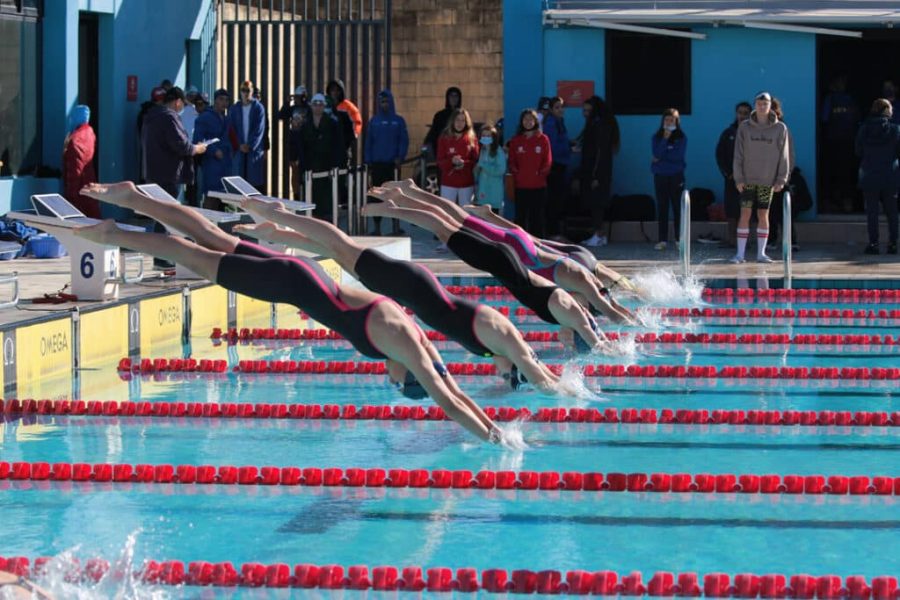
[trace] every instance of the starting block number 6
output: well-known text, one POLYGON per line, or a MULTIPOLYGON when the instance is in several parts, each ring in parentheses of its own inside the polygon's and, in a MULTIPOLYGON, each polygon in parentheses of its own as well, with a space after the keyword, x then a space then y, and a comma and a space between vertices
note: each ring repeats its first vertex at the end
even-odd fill
POLYGON ((80 262, 80 268, 81 276, 86 279, 90 279, 93 275, 95 270, 93 261, 94 257, 93 253, 89 252, 85 252, 82 256, 80 262))

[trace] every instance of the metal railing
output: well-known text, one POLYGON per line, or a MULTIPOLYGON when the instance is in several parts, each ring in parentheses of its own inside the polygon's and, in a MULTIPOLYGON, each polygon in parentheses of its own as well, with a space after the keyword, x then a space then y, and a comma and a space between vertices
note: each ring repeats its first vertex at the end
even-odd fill
POLYGON ((121 280, 123 283, 130 284, 140 283, 142 281, 144 272, 144 255, 139 253, 131 254, 125 254, 124 252, 120 254, 120 260, 121 280), (134 275, 128 275, 128 265, 137 265, 137 273, 134 275))
POLYGON ((688 190, 684 188, 681 198, 680 254, 683 276, 686 278, 690 276, 691 250, 691 207, 690 194, 688 190))
POLYGON ((792 202, 791 193, 786 189, 783 194, 782 221, 782 229, 781 233, 782 239, 782 250, 784 273, 784 289, 791 289, 792 285, 792 213, 791 206, 792 202))
POLYGON ((12 284, 12 295, 10 299, 6 301, 0 302, 0 309, 15 307, 17 306, 19 299, 19 286, 18 273, 14 271, 13 273, 6 275, 0 276, 0 285, 5 284, 12 284))

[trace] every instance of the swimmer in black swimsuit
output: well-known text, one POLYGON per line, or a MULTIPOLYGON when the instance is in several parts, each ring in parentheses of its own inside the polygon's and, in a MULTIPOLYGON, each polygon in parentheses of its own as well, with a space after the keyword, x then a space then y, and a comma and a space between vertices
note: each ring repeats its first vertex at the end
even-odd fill
POLYGON ((142 213, 190 236, 194 241, 168 235, 123 231, 111 221, 76 229, 75 234, 98 243, 130 248, 183 265, 205 278, 239 293, 266 301, 290 303, 307 312, 312 318, 337 331, 367 356, 385 359, 389 378, 400 386, 406 396, 419 399, 427 394, 455 421, 483 440, 502 441, 502 432, 472 399, 461 391, 443 367, 440 355, 412 319, 395 302, 371 292, 338 285, 312 260, 278 254, 244 242, 220 229, 189 208, 178 204, 159 202, 140 193, 130 181, 109 185, 93 184, 81 190, 85 195, 142 213))
POLYGON ((53 596, 33 583, 27 578, 3 571, 0 571, 0 597, 6 598, 9 597, 25 600, 35 599, 40 600, 53 600, 53 596), (6 596, 9 592, 13 596, 6 596))
POLYGON ((490 273, 497 277, 522 304, 531 309, 543 320, 549 323, 561 325, 560 340, 569 345, 602 350, 606 341, 593 319, 581 305, 567 292, 544 278, 528 271, 510 248, 503 244, 493 242, 478 234, 462 227, 457 223, 432 212, 423 210, 402 208, 393 203, 392 196, 400 194, 399 190, 374 188, 368 192, 384 202, 367 204, 363 212, 368 216, 388 216, 408 221, 433 233, 467 264, 490 273))
POLYGON ((511 228, 495 226, 481 218, 469 215, 463 208, 438 196, 428 193, 417 186, 410 180, 386 183, 384 187, 395 191, 391 198, 398 207, 429 212, 483 236, 494 242, 503 243, 513 249, 523 266, 533 273, 544 277, 575 296, 585 300, 593 310, 618 323, 631 324, 635 323, 634 316, 626 309, 611 302, 608 294, 602 292, 603 285, 596 275, 571 257, 538 245, 527 232, 515 226, 511 228))
POLYGON ((475 303, 448 293, 428 269, 412 262, 390 258, 377 250, 365 248, 330 223, 286 211, 281 203, 260 201, 249 198, 242 201, 241 208, 267 222, 260 225, 237 225, 233 231, 248 234, 263 240, 309 250, 336 260, 344 270, 352 274, 372 291, 395 299, 410 309, 429 326, 454 340, 474 354, 493 358, 503 376, 515 388, 524 380, 548 391, 558 391, 559 378, 536 358, 519 332, 509 320, 493 308, 475 303), (293 232, 277 226, 289 227, 293 232))

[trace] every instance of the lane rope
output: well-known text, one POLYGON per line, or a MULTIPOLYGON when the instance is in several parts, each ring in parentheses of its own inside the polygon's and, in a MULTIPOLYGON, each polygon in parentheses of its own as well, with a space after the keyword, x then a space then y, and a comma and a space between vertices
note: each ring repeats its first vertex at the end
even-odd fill
MULTIPOLYGON (((486 569, 436 567, 435 568, 355 565, 345 568, 340 565, 287 564, 242 563, 239 569, 230 562, 213 563, 205 561, 192 562, 147 560, 135 575, 141 581, 148 584, 235 587, 297 588, 334 590, 339 589, 388 591, 473 592, 482 591, 492 593, 597 595, 765 598, 839 598, 893 600, 898 594, 898 578, 891 576, 873 576, 870 584, 864 576, 826 576, 738 573, 733 577, 724 573, 708 573, 701 578, 696 572, 678 573, 656 571, 645 585, 640 570, 621 576, 615 571, 560 570, 486 569)), ((109 561, 96 558, 85 561, 84 567, 77 561, 62 566, 66 581, 97 583, 110 571, 109 561)), ((0 568, 21 577, 42 576, 50 564, 59 560, 40 556, 32 562, 26 557, 0 557, 0 568)))
MULTIPOLYGON (((449 421, 445 411, 439 406, 300 404, 112 401, 0 399, 0 413, 11 415, 29 415, 131 417, 267 419, 417 421, 449 421)), ((491 419, 501 422, 520 420, 539 423, 697 424, 743 426, 813 426, 900 427, 900 411, 888 412, 861 411, 733 410, 625 408, 582 408, 544 407, 536 409, 488 406, 483 409, 491 419)))
POLYGON ((0 480, 57 481, 129 483, 245 485, 276 486, 465 489, 500 490, 542 490, 680 493, 711 493, 841 495, 900 495, 900 477, 882 476, 742 474, 638 473, 621 473, 533 471, 482 471, 435 469, 338 468, 212 465, 54 463, 40 462, 0 462, 0 480))

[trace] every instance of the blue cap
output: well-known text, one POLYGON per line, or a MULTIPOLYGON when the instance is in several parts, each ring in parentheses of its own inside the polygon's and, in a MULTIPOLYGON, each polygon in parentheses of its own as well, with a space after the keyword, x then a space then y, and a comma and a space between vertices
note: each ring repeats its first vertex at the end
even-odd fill
POLYGON ((528 383, 526 377, 518 370, 517 366, 513 365, 509 373, 504 373, 503 378, 509 382, 512 389, 516 390, 523 385, 528 383))
MULTIPOLYGON (((414 400, 419 400, 428 397, 428 393, 412 372, 408 369, 402 384, 397 384, 400 391, 403 396, 414 400)), ((446 377, 448 372, 445 366, 440 361, 431 361, 434 367, 439 376, 446 377)))

